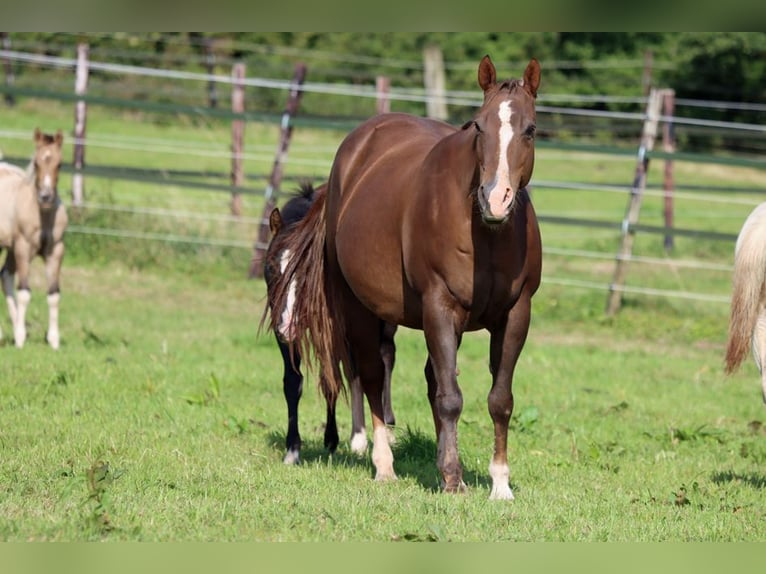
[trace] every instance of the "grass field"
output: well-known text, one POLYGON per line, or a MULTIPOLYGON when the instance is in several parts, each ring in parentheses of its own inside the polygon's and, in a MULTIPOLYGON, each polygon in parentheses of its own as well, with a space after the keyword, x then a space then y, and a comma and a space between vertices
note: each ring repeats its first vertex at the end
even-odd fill
MULTIPOLYGON (((725 378, 721 369, 729 306, 716 302, 628 295, 617 317, 604 317, 605 292, 544 282, 534 301, 531 331, 515 375, 515 408, 510 442, 511 483, 517 500, 507 504, 488 501, 492 428, 486 406, 488 339, 483 333, 466 335, 458 359, 465 404, 459 426, 461 455, 469 490, 463 497, 439 493, 433 429, 422 370, 426 355, 420 332, 399 331, 392 397, 398 423, 394 453, 398 482, 374 483, 371 462, 349 453, 349 409, 340 407, 341 449, 331 458, 322 449, 323 404, 310 379, 301 407, 304 464, 293 468, 281 464, 287 414, 281 389, 281 360, 270 335, 256 332, 266 295, 263 283, 244 279, 250 255, 249 249, 182 246, 71 233, 62 277, 61 350, 53 353, 44 343, 46 315, 42 266, 36 262, 26 348, 17 351, 7 340, 11 326, 3 312, 0 322, 6 338, 0 346, 0 534, 4 541, 282 541, 756 541, 766 539, 766 418, 754 365, 748 363, 737 376, 725 378)), ((633 161, 539 154, 536 178, 630 183, 633 161)), ((625 196, 535 190, 537 211, 621 219, 625 196)), ((96 112, 88 125, 91 134, 120 130, 123 136, 194 140, 213 135, 226 147, 226 127, 172 126, 130 122, 96 112)), ((716 206, 678 199, 677 225, 737 232, 754 198, 743 196, 716 206)), ((635 269, 631 276, 639 284, 727 294, 729 273, 648 266, 635 269)), ((88 185, 89 200, 172 206, 194 195, 178 189, 92 179, 88 185)), ((616 251, 617 234, 553 225, 542 228, 544 246, 616 251)), ((762 185, 762 173, 752 170, 678 164, 677 178, 687 184, 762 185)), ((546 255, 544 276, 609 280, 613 263, 546 255)), ((31 105, 20 113, 1 109, 0 122, 19 129, 70 123, 71 109, 46 112, 31 105)), ((730 264, 733 244, 679 240, 673 256, 730 264)), ((296 145, 333 148, 335 134, 296 134, 296 145)), ((141 165, 146 154, 103 151, 102 161, 141 165)), ((658 236, 641 238, 636 247, 648 255, 666 257, 658 236)), ((641 221, 660 221, 662 200, 647 198, 641 221)), ((203 208, 196 208, 225 214, 227 197, 213 194, 203 208)), ((251 242, 255 228, 243 226, 232 233, 251 242)), ((198 158, 187 158, 178 164, 207 169, 198 158)), ((210 160, 210 169, 227 169, 226 160, 210 160)), ((137 218, 135 226, 171 225, 137 218)), ((274 134, 262 132, 267 146, 274 134)), ((0 142, 3 150, 20 143, 0 142)))

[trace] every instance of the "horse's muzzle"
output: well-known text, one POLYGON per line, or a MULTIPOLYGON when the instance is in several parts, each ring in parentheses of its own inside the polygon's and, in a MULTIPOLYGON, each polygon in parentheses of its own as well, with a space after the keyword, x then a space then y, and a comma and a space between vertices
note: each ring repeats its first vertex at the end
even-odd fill
POLYGON ((43 207, 49 207, 53 206, 56 202, 57 196, 56 190, 52 189, 43 189, 38 192, 38 203, 43 207))

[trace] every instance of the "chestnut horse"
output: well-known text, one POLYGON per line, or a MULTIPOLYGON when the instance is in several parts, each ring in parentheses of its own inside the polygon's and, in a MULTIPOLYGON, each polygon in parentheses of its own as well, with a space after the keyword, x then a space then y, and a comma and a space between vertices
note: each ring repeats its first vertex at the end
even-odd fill
POLYGON ((38 129, 34 130, 35 153, 27 171, 6 163, 0 163, 0 251, 7 250, 7 257, 0 272, 0 276, 13 328, 16 347, 23 347, 27 336, 25 321, 26 311, 31 298, 29 275, 31 262, 38 255, 44 259, 48 288, 49 321, 46 339, 52 348, 58 349, 60 341, 58 318, 60 293, 59 278, 64 250, 63 236, 68 222, 66 211, 58 195, 57 186, 62 154, 63 137, 60 130, 54 135, 44 134, 38 129), (14 294, 14 274, 18 275, 18 293, 14 294))
POLYGON ((492 499, 512 499, 507 452, 508 425, 514 407, 511 379, 527 336, 531 314, 531 300, 541 281, 542 252, 540 232, 527 187, 534 167, 535 103, 541 72, 537 60, 530 60, 521 79, 496 82, 496 69, 487 55, 478 66, 478 82, 483 92, 483 105, 460 129, 439 121, 399 113, 381 114, 362 123, 343 140, 334 159, 327 190, 295 233, 291 246, 294 256, 279 284, 277 301, 285 297, 291 276, 304 278, 296 292, 295 335, 303 348, 313 348, 325 377, 319 380, 333 389, 342 384, 341 373, 359 377, 373 417, 372 459, 378 480, 394 479, 393 456, 387 437, 381 397, 385 369, 379 351, 383 321, 423 330, 428 351, 425 374, 437 439, 437 462, 445 492, 460 492, 466 489, 458 449, 458 421, 464 404, 457 378, 457 352, 464 332, 485 329, 490 332, 489 359, 491 379, 487 405, 494 427, 494 450, 489 466, 492 499))
MULTIPOLYGON (((267 286, 268 305, 265 310, 262 325, 270 312, 278 324, 274 331, 283 361, 283 389, 288 411, 288 428, 286 436, 286 453, 283 460, 287 465, 300 463, 301 436, 299 430, 298 407, 303 391, 303 376, 301 372, 301 356, 299 351, 291 346, 292 339, 291 330, 292 313, 295 305, 295 280, 290 287, 286 303, 277 309, 274 305, 274 286, 289 262, 290 252, 285 245, 296 225, 305 217, 318 195, 325 193, 326 185, 320 186, 316 191, 309 183, 302 185, 299 192, 285 203, 282 209, 274 208, 270 215, 269 222, 272 238, 264 258, 264 276, 267 286)), ((358 454, 365 454, 367 447, 363 399, 357 378, 351 385, 352 429, 350 448, 358 454)), ((385 422, 392 427, 395 423, 390 396, 390 379, 395 359, 394 334, 396 330, 396 325, 386 325, 382 335, 381 352, 386 368, 384 390, 385 422)), ((331 452, 335 451, 339 442, 336 418, 337 393, 332 393, 326 385, 320 385, 324 392, 327 405, 327 412, 324 436, 324 446, 331 452)))
POLYGON ((733 290, 731 303, 726 358, 726 372, 730 374, 736 371, 751 349, 755 363, 761 374, 762 396, 766 404, 766 203, 761 203, 751 213, 745 221, 736 242, 733 278, 733 290))

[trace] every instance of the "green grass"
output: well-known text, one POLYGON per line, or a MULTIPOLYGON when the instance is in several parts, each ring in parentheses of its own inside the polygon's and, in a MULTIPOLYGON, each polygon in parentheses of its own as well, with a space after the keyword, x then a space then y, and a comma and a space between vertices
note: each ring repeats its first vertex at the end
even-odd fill
POLYGON ((658 333, 656 339, 631 336, 616 325, 586 326, 581 332, 565 329, 545 312, 548 291, 544 286, 536 302, 536 319, 517 371, 515 389, 516 406, 511 433, 511 479, 517 500, 508 504, 488 501, 491 425, 487 410, 486 335, 466 335, 459 361, 465 403, 460 425, 460 447, 469 493, 462 497, 439 493, 434 436, 421 372, 425 356, 421 333, 404 330, 397 336, 398 352, 393 395, 398 424, 395 463, 399 481, 376 484, 369 459, 353 456, 348 449, 349 415, 344 406, 339 415, 343 444, 332 458, 322 448, 323 407, 311 384, 301 405, 305 463, 295 468, 281 464, 286 419, 278 351, 269 336, 255 333, 264 291, 260 282, 199 280, 174 271, 133 271, 115 263, 101 268, 67 267, 61 319, 62 347, 57 354, 44 345, 45 307, 43 297, 35 297, 30 312, 30 342, 20 351, 6 342, 1 348, 0 431, 0 537, 5 540, 468 540, 760 540, 766 534, 764 413, 753 367, 728 380, 720 374, 721 337, 700 338, 694 343, 658 333))
MULTIPOLYGON (((331 457, 322 448, 324 406, 310 376, 301 406, 304 464, 293 468, 281 464, 287 415, 281 388, 281 359, 270 335, 256 332, 266 295, 262 281, 245 281, 250 249, 201 247, 70 234, 62 277, 61 349, 54 353, 44 344, 46 314, 42 265, 35 263, 26 347, 18 351, 7 340, 11 326, 3 312, 0 322, 6 337, 0 348, 0 540, 226 541, 417 541, 666 540, 756 541, 765 539, 766 425, 755 367, 749 362, 736 377, 723 377, 722 368, 728 305, 627 294, 618 316, 605 318, 606 292, 544 282, 534 300, 532 327, 514 379, 515 409, 510 439, 511 482, 517 499, 510 503, 488 501, 492 430, 485 400, 489 388, 487 335, 466 334, 458 359, 465 407, 459 425, 461 457, 469 490, 464 497, 440 494, 432 423, 422 371, 426 356, 422 334, 404 329, 398 334, 393 399, 398 425, 394 452, 398 482, 376 484, 369 457, 358 458, 349 451, 350 413, 340 407, 341 448, 331 457)), ((539 178, 631 183, 633 162, 539 154, 535 175, 539 178)), ((535 190, 537 212, 621 220, 626 201, 621 195, 535 190)), ((634 283, 728 294, 730 274, 634 266, 628 278, 634 283)), ((87 190, 90 201, 173 204, 194 195, 186 190, 93 179, 87 190)), ((735 202, 718 206, 678 200, 677 216, 685 228, 706 225, 735 234, 749 209, 735 202)), ((199 126, 159 126, 95 113, 88 132, 119 130, 126 136, 199 139, 199 126)), ((615 233, 552 225, 542 228, 545 246, 615 252, 618 238, 615 233)), ((545 276, 569 276, 609 283, 613 263, 546 254, 545 276)), ((677 181, 752 185, 753 170, 679 167, 677 181)), ((672 256, 729 264, 733 245, 681 240, 672 256)), ((21 115, 1 109, 0 120, 22 125, 71 121, 71 110, 44 113, 30 105, 21 115)), ((137 218, 131 223, 139 230, 197 232, 195 225, 137 218)), ((646 255, 663 256, 660 236, 640 237, 636 248, 646 255)), ((319 132, 295 133, 296 141, 332 147, 334 136, 319 132)), ((226 213, 225 196, 198 193, 209 213, 226 213)), ((647 200, 642 222, 662 217, 658 200, 647 200)), ((251 242, 254 228, 243 225, 233 235, 251 242)), ((125 165, 139 165, 143 154, 124 152, 125 165)), ((108 225, 128 224, 127 216, 109 216, 108 225)))

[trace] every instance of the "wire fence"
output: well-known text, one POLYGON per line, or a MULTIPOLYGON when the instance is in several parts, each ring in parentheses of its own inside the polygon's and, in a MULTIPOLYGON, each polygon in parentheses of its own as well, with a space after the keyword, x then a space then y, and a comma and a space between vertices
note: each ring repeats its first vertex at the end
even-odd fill
MULTIPOLYGON (((698 227, 660 225, 657 210, 669 193, 656 184, 643 192, 648 201, 655 201, 648 222, 634 225, 630 231, 643 236, 665 235, 726 245, 692 258, 635 254, 625 259, 639 267, 672 269, 674 274, 683 271, 720 274, 720 292, 708 293, 681 288, 633 284, 615 287, 609 283, 609 263, 616 262, 616 243, 623 228, 622 209, 633 188, 629 183, 638 147, 603 145, 541 139, 537 145, 539 161, 562 161, 596 165, 606 162, 625 162, 625 185, 592 180, 570 181, 545 178, 549 172, 538 170, 530 186, 540 207, 538 212, 552 271, 546 269, 545 284, 561 287, 605 291, 616 289, 627 294, 720 303, 728 302, 728 278, 732 269, 728 256, 740 225, 751 208, 766 198, 765 165, 763 158, 733 154, 705 154, 653 151, 648 154, 654 163, 669 160, 699 164, 701 169, 712 165, 753 169, 757 175, 747 184, 702 183, 677 180, 671 197, 690 213, 689 204, 699 204, 707 223, 698 227), (565 213, 551 197, 566 197, 562 194, 596 195, 599 199, 565 213), (574 246, 568 229, 585 229, 602 249, 574 246), (588 263, 602 261, 598 270, 588 263), (717 216, 725 225, 712 225, 717 216)), ((184 140, 89 131, 86 141, 68 139, 68 145, 84 142, 89 150, 121 151, 168 159, 160 163, 175 166, 173 156, 215 162, 216 169, 180 167, 156 168, 88 162, 82 173, 97 180, 130 182, 128 191, 110 191, 86 200, 78 209, 92 217, 70 226, 70 233, 134 240, 252 249, 264 217, 257 212, 276 149, 273 143, 253 144, 239 157, 252 167, 244 187, 233 187, 228 180, 228 163, 233 155, 226 141, 184 140), (254 198, 252 213, 236 217, 225 213, 227 196, 235 192, 254 198), (171 201, 156 191, 159 185, 187 190, 187 202, 171 201), (125 227, 113 226, 116 220, 125 227)), ((95 95, 80 95, 38 87, 6 86, 1 90, 19 96, 68 102, 83 100, 91 104, 125 110, 143 110, 175 118, 184 115, 227 121, 240 120, 277 127, 283 118, 273 114, 251 112, 236 114, 226 110, 186 105, 156 99, 139 101, 95 95)), ((606 120, 623 123, 637 143, 645 113, 576 108, 577 104, 616 103, 635 106, 640 110, 647 100, 641 96, 553 94, 541 96, 537 114, 542 117, 569 117, 591 123, 606 120), (568 107, 549 105, 566 102, 568 107)), ((175 86, 212 81, 225 86, 233 82, 229 76, 102 62, 89 62, 91 71, 122 77, 162 79, 175 86)), ((290 152, 284 188, 295 187, 300 180, 318 181, 317 174, 328 174, 335 146, 295 143, 290 152)), ((743 138, 766 137, 766 125, 663 115, 658 121, 737 135, 743 138)), ((75 59, 0 49, 0 57, 22 64, 74 71, 75 59)), ((307 83, 301 89, 306 93, 368 99, 382 96, 371 86, 307 83)), ((356 125, 360 117, 328 118, 296 116, 289 121, 297 129, 329 129, 344 133, 356 125)), ((766 104, 678 99, 675 105, 698 109, 742 109, 758 112, 766 111, 766 104)), ((246 86, 282 93, 289 91, 291 81, 251 77, 244 80, 246 86)), ((428 103, 429 96, 422 90, 394 89, 386 95, 390 100, 428 103)), ((481 104, 475 93, 448 92, 445 97, 449 105, 470 108, 481 104)), ((2 129, 1 141, 29 142, 30 131, 21 129, 2 129)), ((22 166, 29 159, 12 153, 3 159, 22 166)), ((72 173, 72 167, 65 164, 63 171, 72 173)), ((571 200, 558 203, 571 206, 571 200)))

